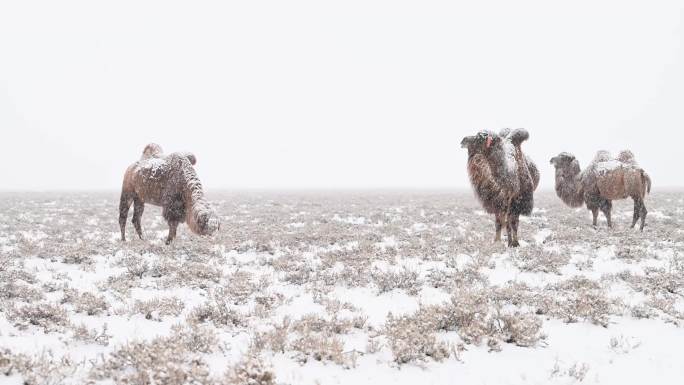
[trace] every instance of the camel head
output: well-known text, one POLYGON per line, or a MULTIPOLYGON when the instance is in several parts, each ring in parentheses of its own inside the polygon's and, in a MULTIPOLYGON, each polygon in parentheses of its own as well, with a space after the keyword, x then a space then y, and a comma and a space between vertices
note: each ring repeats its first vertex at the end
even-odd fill
POLYGON ((573 154, 566 152, 561 152, 558 156, 551 158, 550 163, 550 164, 554 165, 556 169, 563 168, 569 165, 574 161, 576 160, 575 156, 573 154))
POLYGON ((200 235, 212 235, 220 229, 220 219, 218 215, 214 210, 210 210, 209 212, 203 215, 198 218, 198 226, 200 231, 200 235))
POLYGON ((206 202, 197 202, 193 208, 193 212, 190 214, 194 217, 188 223, 192 231, 199 235, 206 236, 211 236, 220 229, 220 219, 216 211, 206 202))
POLYGON ((502 138, 498 135, 492 132, 487 130, 483 130, 472 136, 467 136, 462 139, 461 146, 463 148, 467 148, 469 155, 477 153, 483 153, 487 152, 502 142, 502 138))
POLYGON ((565 178, 569 177, 573 177, 579 174, 581 170, 580 167, 579 162, 572 153, 562 152, 557 156, 550 159, 550 164, 554 165, 556 171, 556 175, 560 177, 561 176, 565 178))

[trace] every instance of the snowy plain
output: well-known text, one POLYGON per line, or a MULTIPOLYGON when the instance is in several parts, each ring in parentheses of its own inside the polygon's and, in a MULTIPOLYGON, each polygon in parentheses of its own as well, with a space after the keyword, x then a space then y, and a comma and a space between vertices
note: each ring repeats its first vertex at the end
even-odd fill
POLYGON ((129 223, 127 243, 119 241, 117 197, 115 193, 3 193, 0 199, 0 382, 14 384, 115 384, 459 384, 680 384, 684 379, 684 226, 684 192, 656 192, 645 200, 650 212, 644 233, 630 229, 632 201, 614 202, 614 229, 607 229, 604 218, 594 230, 588 210, 567 208, 552 192, 537 193, 534 215, 520 220, 521 247, 513 250, 493 241, 494 219, 484 213, 471 192, 384 192, 332 193, 214 193, 208 195, 223 219, 220 232, 212 238, 198 238, 182 225, 177 241, 168 247, 162 243, 167 230, 159 209, 148 205, 142 220, 146 240, 137 240, 129 223))

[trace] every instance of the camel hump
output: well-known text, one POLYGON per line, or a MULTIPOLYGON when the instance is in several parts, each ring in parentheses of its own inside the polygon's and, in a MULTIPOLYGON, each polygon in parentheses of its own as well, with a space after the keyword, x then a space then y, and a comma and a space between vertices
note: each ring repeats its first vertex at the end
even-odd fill
POLYGON ((197 161, 196 157, 193 153, 189 152, 180 152, 181 156, 186 157, 194 167, 197 161))
POLYGON ((595 163, 602 162, 606 162, 612 160, 612 156, 611 153, 605 150, 599 150, 596 154, 593 161, 595 163))
POLYGON ((162 156, 163 155, 163 151, 161 146, 155 143, 149 143, 144 149, 141 159, 158 158, 162 156))
POLYGON ((196 163, 196 158, 194 154, 190 152, 174 152, 167 155, 165 155, 165 159, 171 160, 175 162, 176 161, 184 162, 186 159, 193 167, 196 163))
POLYGON ((529 133, 526 129, 522 128, 519 128, 515 130, 510 134, 511 142, 516 146, 529 139, 529 133))

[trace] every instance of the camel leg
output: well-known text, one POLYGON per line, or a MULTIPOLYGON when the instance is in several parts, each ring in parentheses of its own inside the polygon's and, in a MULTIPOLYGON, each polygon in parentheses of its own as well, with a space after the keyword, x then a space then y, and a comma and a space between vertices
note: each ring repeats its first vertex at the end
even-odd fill
POLYGON ((512 241, 512 233, 511 222, 510 217, 508 213, 505 214, 507 219, 506 222, 507 242, 507 243, 510 248, 512 241))
POLYGON ((495 230, 496 228, 495 242, 500 242, 501 240, 501 233, 504 221, 501 214, 497 213, 496 215, 495 213, 495 230))
POLYGON ((519 215, 509 214, 507 221, 508 245, 510 247, 518 247, 519 245, 517 234, 517 229, 518 227, 519 215))
POLYGON ((598 214, 599 212, 598 208, 591 208, 593 219, 593 227, 597 227, 598 214))
POLYGON ((185 208, 184 203, 180 195, 174 197, 170 199, 168 203, 163 206, 162 215, 166 220, 169 226, 169 231, 166 243, 168 245, 175 239, 176 235, 177 228, 179 224, 184 222, 185 218, 185 208))
POLYGON ((141 224, 141 219, 144 209, 144 202, 140 198, 136 196, 133 200, 134 206, 134 212, 132 221, 135 227, 136 231, 138 235, 141 240, 143 239, 141 224))
POLYGON ((611 212, 612 208, 612 202, 609 200, 604 200, 601 205, 601 210, 604 214, 607 220, 608 226, 610 228, 612 228, 611 212))
POLYGON ((633 222, 632 223, 631 228, 634 228, 640 217, 641 209, 641 203, 639 198, 633 198, 634 204, 633 222))
POLYGON ((125 231, 127 218, 129 210, 133 200, 130 194, 126 193, 122 191, 120 201, 119 212, 120 210, 119 221, 121 233, 121 240, 125 242, 125 231))
POLYGON ((640 217, 641 217, 640 231, 644 232, 643 231, 643 230, 645 226, 645 220, 648 212, 645 205, 642 198, 641 200, 640 198, 641 213, 640 217))
POLYGON ((165 241, 166 245, 168 245, 175 239, 176 235, 176 233, 179 222, 175 221, 169 221, 168 223, 169 227, 169 231, 166 242, 165 241))

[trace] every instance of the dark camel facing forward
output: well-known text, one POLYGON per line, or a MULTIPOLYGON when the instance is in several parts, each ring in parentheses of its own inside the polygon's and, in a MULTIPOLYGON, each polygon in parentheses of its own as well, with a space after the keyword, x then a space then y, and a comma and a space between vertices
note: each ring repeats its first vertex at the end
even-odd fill
POLYGON ((531 215, 534 205, 533 194, 539 183, 540 176, 537 168, 533 161, 522 152, 521 144, 529 138, 528 132, 523 129, 510 130, 504 129, 498 134, 488 131, 482 131, 475 135, 466 137, 461 142, 462 147, 468 149, 468 159, 467 168, 471 183, 476 195, 486 212, 495 215, 495 228, 496 232, 495 241, 500 241, 502 228, 505 227, 508 235, 508 247, 519 247, 518 236, 519 215, 531 215))

